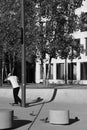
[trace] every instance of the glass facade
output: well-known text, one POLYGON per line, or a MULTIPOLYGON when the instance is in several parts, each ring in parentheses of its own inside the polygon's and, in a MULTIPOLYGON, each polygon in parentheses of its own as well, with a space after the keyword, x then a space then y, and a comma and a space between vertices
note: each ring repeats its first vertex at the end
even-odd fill
MULTIPOLYGON (((51 66, 49 74, 49 79, 53 79, 53 64, 51 64, 51 66)), ((40 79, 43 79, 43 67, 44 66, 40 65, 40 79)), ((46 75, 47 77, 48 68, 48 64, 46 64, 45 69, 46 75)))
MULTIPOLYGON (((50 69, 49 75, 49 79, 53 79, 53 64, 51 64, 50 69)), ((47 77, 48 68, 48 64, 46 64, 46 75, 47 77)))
POLYGON ((40 79, 43 79, 43 67, 40 63, 40 79))
POLYGON ((64 63, 57 63, 56 66, 56 79, 59 79, 64 80, 64 63))
POLYGON ((87 80, 87 62, 84 62, 79 65, 81 65, 80 70, 81 68, 80 72, 82 72, 80 74, 81 80, 87 80))
MULTIPOLYGON (((77 73, 78 75, 77 70, 77 63, 75 62, 71 63, 68 63, 68 80, 77 80, 77 73), (72 68, 73 66, 73 70, 72 68)), ((59 80, 64 80, 64 74, 65 76, 64 71, 64 63, 56 63, 56 79, 59 80)), ((80 73, 80 80, 87 80, 87 62, 81 62, 80 65, 80 71, 79 69, 80 73)), ((51 66, 49 74, 49 79, 53 79, 53 64, 51 64, 50 68, 51 66)), ((41 64, 40 67, 40 79, 43 79, 43 70, 41 64)), ((46 76, 47 76, 48 66, 48 64, 46 64, 45 67, 46 76)))
POLYGON ((76 71, 77 73, 76 69, 77 69, 76 63, 68 63, 68 80, 76 80, 76 76, 77 74, 76 71))

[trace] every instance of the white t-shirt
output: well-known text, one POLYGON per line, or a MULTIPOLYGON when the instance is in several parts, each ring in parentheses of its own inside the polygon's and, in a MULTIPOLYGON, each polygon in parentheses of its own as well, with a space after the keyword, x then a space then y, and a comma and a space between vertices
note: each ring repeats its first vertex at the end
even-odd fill
POLYGON ((13 88, 15 88, 19 87, 18 80, 17 76, 10 76, 6 79, 9 80, 11 83, 13 88))

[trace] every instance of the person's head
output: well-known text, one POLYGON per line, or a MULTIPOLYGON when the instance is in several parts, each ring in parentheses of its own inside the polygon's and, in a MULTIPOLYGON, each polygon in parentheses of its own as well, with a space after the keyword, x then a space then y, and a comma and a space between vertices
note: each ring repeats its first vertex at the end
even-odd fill
POLYGON ((12 74, 10 72, 7 77, 10 77, 12 74))

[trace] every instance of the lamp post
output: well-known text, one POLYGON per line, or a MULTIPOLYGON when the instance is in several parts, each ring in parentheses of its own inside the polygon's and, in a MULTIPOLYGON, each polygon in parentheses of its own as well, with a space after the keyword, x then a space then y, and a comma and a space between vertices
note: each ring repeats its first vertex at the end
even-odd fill
POLYGON ((21 94, 22 102, 22 107, 25 107, 26 101, 26 66, 25 53, 25 32, 24 19, 24 13, 25 15, 24 10, 24 0, 22 0, 21 7, 21 15, 22 23, 21 32, 21 36, 22 50, 22 79, 21 77, 22 81, 22 90, 21 94))

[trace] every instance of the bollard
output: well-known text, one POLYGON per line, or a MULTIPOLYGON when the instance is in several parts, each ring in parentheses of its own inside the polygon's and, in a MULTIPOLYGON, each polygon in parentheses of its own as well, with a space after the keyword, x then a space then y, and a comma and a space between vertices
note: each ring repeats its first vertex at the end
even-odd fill
POLYGON ((0 130, 5 129, 12 128, 13 124, 13 117, 14 111, 9 109, 0 109, 0 130))
POLYGON ((69 110, 65 111, 66 110, 50 110, 49 113, 49 122, 53 124, 69 124, 69 110))

